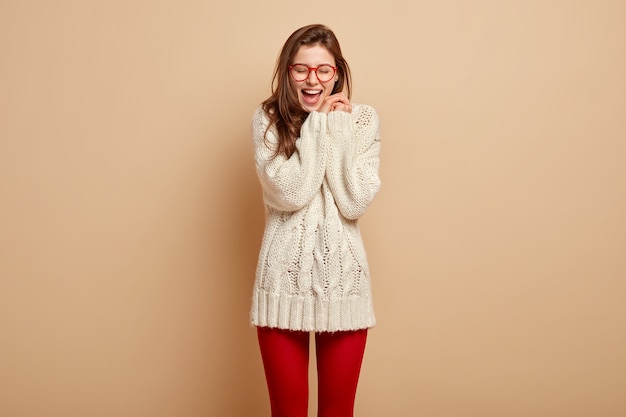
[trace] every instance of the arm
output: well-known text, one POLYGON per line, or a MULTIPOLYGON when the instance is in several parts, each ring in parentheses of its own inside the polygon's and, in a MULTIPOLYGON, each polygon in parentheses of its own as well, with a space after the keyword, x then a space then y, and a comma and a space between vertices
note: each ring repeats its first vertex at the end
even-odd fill
POLYGON ((329 156, 326 177, 338 208, 344 217, 351 219, 356 219, 364 214, 367 208, 380 188, 380 181, 378 173, 379 167, 380 139, 379 120, 377 114, 373 108, 368 106, 360 106, 352 114, 341 111, 330 112, 328 116, 328 127, 330 142, 329 156))
POLYGON ((276 133, 272 128, 268 132, 266 141, 265 134, 269 122, 263 110, 259 108, 253 115, 252 129, 257 173, 262 186, 266 203, 272 208, 282 211, 295 211, 307 205, 320 189, 323 180, 326 167, 327 152, 326 121, 326 115, 321 113, 313 112, 307 117, 301 129, 301 135, 296 141, 296 150, 290 158, 280 155, 274 156, 274 150, 278 139, 276 133))

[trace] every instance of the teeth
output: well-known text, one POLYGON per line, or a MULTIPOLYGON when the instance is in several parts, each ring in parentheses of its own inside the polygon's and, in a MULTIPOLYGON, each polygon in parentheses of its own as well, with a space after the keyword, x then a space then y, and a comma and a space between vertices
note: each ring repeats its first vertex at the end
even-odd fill
POLYGON ((302 91, 308 94, 317 94, 321 92, 320 90, 304 90, 302 91))

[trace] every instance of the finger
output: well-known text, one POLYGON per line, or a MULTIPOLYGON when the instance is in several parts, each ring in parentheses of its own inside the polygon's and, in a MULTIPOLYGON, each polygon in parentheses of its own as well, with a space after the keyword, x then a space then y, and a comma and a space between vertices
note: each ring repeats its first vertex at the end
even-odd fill
POLYGON ((338 93, 328 97, 335 103, 342 103, 347 105, 351 104, 350 103, 346 96, 341 93, 338 93))
POLYGON ((341 111, 351 113, 352 107, 351 105, 342 103, 338 103, 333 106, 333 110, 336 111, 341 111))
POLYGON ((337 100, 342 103, 348 105, 350 105, 350 102, 348 98, 342 93, 337 93, 337 100))

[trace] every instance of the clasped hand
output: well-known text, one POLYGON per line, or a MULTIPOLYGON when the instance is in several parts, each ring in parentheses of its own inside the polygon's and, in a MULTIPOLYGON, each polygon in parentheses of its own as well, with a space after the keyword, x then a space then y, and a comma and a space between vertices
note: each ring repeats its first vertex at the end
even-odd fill
POLYGON ((352 106, 348 98, 341 92, 334 94, 330 95, 324 99, 324 101, 320 107, 318 111, 326 114, 332 111, 342 111, 347 112, 351 114, 352 106))

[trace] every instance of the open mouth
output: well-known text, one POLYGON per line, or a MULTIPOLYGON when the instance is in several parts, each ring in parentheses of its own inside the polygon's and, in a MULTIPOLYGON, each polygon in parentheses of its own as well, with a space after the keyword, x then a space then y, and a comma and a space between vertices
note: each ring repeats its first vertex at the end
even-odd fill
POLYGON ((302 98, 305 103, 309 105, 314 105, 318 103, 320 99, 322 92, 322 90, 309 89, 303 89, 301 90, 302 96, 302 98))

